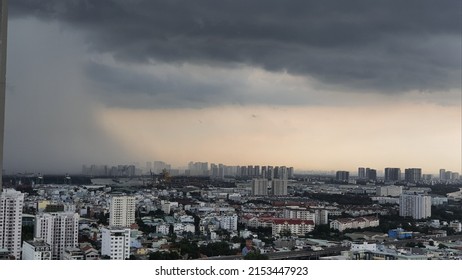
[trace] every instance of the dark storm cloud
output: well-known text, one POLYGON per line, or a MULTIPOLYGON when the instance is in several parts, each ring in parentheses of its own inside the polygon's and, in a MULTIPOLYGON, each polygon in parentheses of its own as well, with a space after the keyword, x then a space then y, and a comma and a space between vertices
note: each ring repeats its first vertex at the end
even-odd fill
MULTIPOLYGON (((205 64, 229 64, 240 63, 263 68, 270 71, 286 71, 293 74, 314 77, 323 83, 354 91, 398 92, 413 90, 433 91, 460 88, 461 66, 461 34, 462 4, 460 0, 364 1, 282 1, 272 0, 238 1, 234 0, 170 1, 143 0, 125 1, 120 0, 80 1, 49 0, 45 1, 16 0, 11 2, 11 15, 16 16, 35 16, 42 19, 60 21, 85 32, 88 45, 94 51, 112 54, 117 60, 141 63, 153 61, 205 64)), ((95 79, 105 78, 96 74, 95 79)))
MULTIPOLYGON (((249 81, 248 76, 253 74, 251 69, 223 69, 219 70, 194 66, 190 65, 181 67, 171 67, 164 64, 150 67, 150 71, 136 70, 121 66, 116 66, 93 62, 88 62, 84 69, 86 76, 93 82, 92 92, 98 96, 105 105, 114 107, 154 109, 163 108, 202 108, 212 105, 258 105, 262 104, 275 105, 319 104, 320 100, 314 100, 312 96, 298 92, 286 92, 287 83, 279 86, 266 84, 271 81, 271 77, 267 77, 257 88, 249 81), (193 74, 200 71, 200 75, 193 74), (284 91, 284 95, 280 94, 284 91)), ((306 92, 304 88, 298 87, 301 91, 306 92)))

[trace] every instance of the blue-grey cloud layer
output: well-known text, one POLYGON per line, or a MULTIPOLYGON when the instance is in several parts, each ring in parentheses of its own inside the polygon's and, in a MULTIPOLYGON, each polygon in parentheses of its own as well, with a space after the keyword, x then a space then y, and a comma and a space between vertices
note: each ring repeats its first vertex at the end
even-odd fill
MULTIPOLYGON (((336 86, 353 91, 370 91, 388 93, 396 93, 413 90, 436 91, 458 89, 461 83, 461 36, 462 0, 431 1, 427 0, 396 1, 384 0, 331 1, 223 0, 175 1, 145 0, 128 1, 116 0, 83 1, 73 0, 49 0, 43 1, 17 0, 11 2, 11 13, 14 17, 33 16, 47 20, 56 20, 82 31, 86 34, 87 43, 93 51, 112 54, 117 60, 141 63, 148 63, 152 61, 207 64, 244 64, 263 68, 270 71, 286 71, 293 74, 313 77, 322 83, 336 86)), ((96 80, 109 78, 103 74, 92 76, 96 80)))

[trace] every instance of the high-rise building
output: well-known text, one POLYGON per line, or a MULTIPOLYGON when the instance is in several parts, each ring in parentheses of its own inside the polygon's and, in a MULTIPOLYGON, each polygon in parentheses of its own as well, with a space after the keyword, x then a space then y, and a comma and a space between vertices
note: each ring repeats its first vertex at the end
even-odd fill
POLYGON ((261 176, 259 177, 263 178, 267 178, 267 168, 266 166, 262 166, 261 169, 261 176))
POLYGON ((240 177, 247 177, 248 175, 248 171, 246 166, 241 166, 240 169, 240 177))
POLYGON ((3 150, 4 128, 5 106, 5 101, 6 79, 6 64, 7 32, 7 25, 8 21, 7 16, 8 15, 7 0, 1 0, 0 7, 0 56, 0 193, 1 195, 3 185, 2 181, 3 169, 3 150))
POLYGON ((5 189, 0 194, 0 249, 3 248, 8 249, 9 253, 17 259, 20 259, 21 251, 22 216, 23 212, 24 196, 21 192, 16 191, 12 189, 5 189))
POLYGON ((279 179, 283 180, 287 180, 288 178, 288 173, 287 168, 286 166, 282 166, 280 167, 279 168, 279 179))
POLYGON ((223 215, 219 217, 220 223, 220 228, 231 231, 233 231, 237 230, 238 218, 239 217, 235 214, 230 214, 228 215, 223 215))
POLYGON ((441 181, 445 181, 446 179, 446 170, 444 169, 440 169, 439 172, 439 178, 441 181))
POLYGON ((280 179, 280 168, 279 166, 275 166, 273 169, 273 178, 280 179))
POLYGON ((78 248, 78 230, 79 214, 71 212, 57 212, 53 213, 41 213, 36 215, 35 228, 35 239, 41 239, 51 246, 52 254, 52 258, 55 260, 59 260, 63 259, 65 249, 70 248, 78 248))
POLYGON ((267 177, 265 177, 269 180, 273 180, 271 179, 275 178, 275 175, 273 166, 267 166, 267 177))
POLYGON ((210 174, 212 178, 217 178, 218 176, 218 165, 217 165, 213 163, 211 163, 210 168, 210 174))
POLYGON ((152 166, 153 168, 152 163, 153 162, 147 161, 146 163, 145 172, 146 174, 150 174, 151 171, 152 173, 152 166))
POLYGON ((224 179, 225 175, 225 172, 226 166, 222 164, 219 164, 218 167, 218 178, 220 179, 224 179))
POLYGON ((407 168, 409 169, 405 169, 405 181, 412 183, 415 183, 420 181, 421 180, 422 170, 419 168, 407 168))
POLYGON ((252 195, 257 196, 264 196, 268 195, 267 186, 268 188, 268 180, 266 179, 253 179, 252 182, 252 195))
POLYGON ((287 171, 288 173, 288 178, 290 179, 294 178, 294 169, 293 167, 289 167, 287 171))
POLYGON ((272 189, 272 195, 279 196, 285 196, 287 195, 288 181, 284 179, 273 179, 272 182, 272 186, 271 191, 272 189))
POLYGON ((258 177, 260 177, 260 166, 256 165, 255 167, 254 165, 254 169, 253 176, 258 177))
POLYGON ((405 217, 411 217, 415 219, 423 219, 431 216, 431 207, 432 201, 430 196, 422 195, 411 195, 405 194, 407 195, 401 195, 399 199, 399 205, 400 209, 399 211, 399 215, 405 217))
POLYGON ((314 220, 316 225, 322 225, 327 224, 329 223, 328 218, 328 210, 322 209, 314 209, 315 217, 315 219, 314 220))
POLYGON ((254 167, 252 165, 248 165, 247 168, 247 174, 249 177, 253 177, 254 175, 254 167))
POLYGON ((113 260, 124 260, 130 258, 130 229, 121 227, 110 227, 108 228, 103 228, 101 232, 102 233, 101 256, 107 256, 113 260))
POLYGON ((445 179, 446 181, 450 181, 452 177, 452 172, 450 171, 446 171, 445 174, 445 179))
POLYGON ((365 168, 363 167, 359 167, 358 170, 358 178, 361 179, 365 179, 366 177, 365 168))
POLYGON ((400 168, 392 168, 389 167, 385 168, 384 177, 385 175, 385 182, 396 182, 401 180, 401 172, 400 168))
POLYGON ((372 181, 376 181, 377 179, 377 173, 376 169, 367 168, 366 171, 366 176, 367 180, 372 181))
POLYGON ((339 181, 344 181, 344 182, 349 180, 349 172, 347 171, 337 171, 336 174, 336 180, 339 181))
POLYGON ((111 197, 110 210, 109 216, 110 214, 109 222, 110 226, 126 227, 130 227, 131 225, 135 223, 135 197, 131 196, 123 195, 115 195, 111 197))

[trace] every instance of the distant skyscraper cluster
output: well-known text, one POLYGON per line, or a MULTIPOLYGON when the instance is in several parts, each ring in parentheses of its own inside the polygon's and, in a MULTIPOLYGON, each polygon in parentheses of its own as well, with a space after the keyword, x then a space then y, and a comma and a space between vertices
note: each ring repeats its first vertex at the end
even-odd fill
MULTIPOLYGON (((385 167, 383 175, 380 179, 387 183, 393 183, 397 182, 402 181, 409 183, 417 183, 423 181, 428 181, 435 180, 431 174, 423 174, 421 168, 406 168, 404 171, 404 176, 403 176, 400 168, 394 167, 385 167)), ((379 180, 376 169, 360 167, 359 166, 357 179, 360 180, 376 181, 379 180)), ((461 176, 456 172, 447 171, 444 169, 440 169, 439 174, 439 181, 447 182, 459 180, 461 176)), ((335 178, 339 181, 345 181, 346 171, 338 171, 335 178)))
POLYGON ((98 176, 119 177, 132 177, 136 176, 141 175, 141 170, 137 169, 135 165, 120 165, 116 166, 100 165, 93 165, 89 166, 83 165, 82 168, 82 174, 84 175, 96 177, 98 176))
POLYGON ((186 170, 185 175, 194 176, 208 176, 209 174, 209 167, 208 162, 189 162, 188 166, 188 170, 186 170))
POLYGON ((377 179, 377 173, 376 169, 360 167, 358 169, 358 179, 374 181, 378 180, 377 179))
POLYGON ((460 178, 460 177, 459 173, 450 171, 449 170, 441 169, 439 171, 439 177, 440 181, 446 181, 459 180, 460 178))

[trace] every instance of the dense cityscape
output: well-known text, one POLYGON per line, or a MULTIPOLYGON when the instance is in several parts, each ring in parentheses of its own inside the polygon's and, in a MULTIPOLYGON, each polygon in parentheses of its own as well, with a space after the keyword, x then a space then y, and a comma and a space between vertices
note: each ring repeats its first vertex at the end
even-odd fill
MULTIPOLYGON (((366 278, 369 272, 341 260, 462 260, 461 1, 139 1, 0 0, 0 260, 205 260, 200 262, 150 262, 148 267, 117 267, 107 272, 104 261, 92 266, 110 278, 157 276, 326 276, 326 267, 296 260, 339 260, 334 272, 357 279, 359 269, 366 278), (222 268, 213 260, 263 260, 222 268), (265 260, 292 260, 283 265, 265 260)), ((54 276, 43 263, 30 269, 7 266, 16 279, 30 277, 22 271, 46 277, 74 277, 61 273, 74 265, 60 265, 54 276)), ((456 266, 435 269, 423 262, 406 272, 391 270, 396 275, 415 278, 415 267, 421 274, 455 271, 456 266)))
POLYGON ((190 162, 187 169, 180 171, 161 161, 146 162, 145 168, 132 165, 82 167, 82 174, 68 175, 17 174, 4 176, 5 188, 1 196, 0 217, 0 254, 2 259, 67 260, 123 259, 403 259, 411 260, 428 259, 462 259, 462 183, 458 173, 441 169, 439 175, 423 174, 420 168, 406 168, 402 177, 401 168, 387 168, 378 177, 376 169, 360 167, 355 174, 345 171, 321 174, 297 174, 291 166, 229 166, 204 162, 190 162), (246 244, 250 239, 252 251, 245 252, 246 244))

